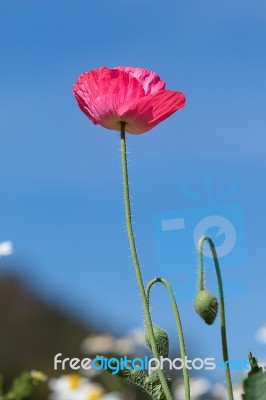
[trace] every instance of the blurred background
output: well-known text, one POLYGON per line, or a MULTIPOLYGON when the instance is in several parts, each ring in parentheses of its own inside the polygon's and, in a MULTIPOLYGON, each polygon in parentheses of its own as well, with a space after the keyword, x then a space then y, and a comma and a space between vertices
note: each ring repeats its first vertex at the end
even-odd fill
MULTIPOLYGON (((167 88, 184 92, 188 98, 186 107, 145 135, 128 135, 129 165, 134 223, 138 248, 145 282, 162 272, 158 255, 158 243, 153 223, 155 215, 172 211, 180 212, 197 207, 194 196, 186 196, 188 186, 202 201, 201 206, 210 207, 213 201, 233 185, 228 201, 240 205, 243 214, 242 233, 245 237, 245 262, 234 271, 234 281, 240 279, 247 289, 239 294, 229 291, 226 301, 230 359, 245 360, 250 348, 263 363, 266 358, 266 319, 263 300, 266 276, 264 258, 266 189, 264 184, 265 158, 265 136, 266 66, 265 35, 266 4, 262 1, 226 0, 221 3, 137 0, 89 1, 0 0, 0 36, 1 66, 0 121, 1 149, 0 242, 11 241, 15 252, 7 256, 3 253, 0 260, 0 370, 8 381, 23 369, 41 369, 53 377, 53 357, 58 352, 77 357, 82 354, 82 344, 86 338, 107 333, 114 338, 132 337, 132 332, 140 332, 143 325, 143 315, 128 246, 124 216, 118 133, 94 126, 77 108, 72 91, 72 85, 81 73, 102 66, 127 65, 155 70, 167 84, 167 88), (212 200, 206 194, 206 176, 212 175, 212 200)), ((187 248, 195 263, 184 266, 189 270, 188 297, 176 295, 182 317, 189 357, 221 357, 218 321, 210 329, 194 314, 193 301, 196 290, 196 252, 192 236, 187 248)), ((171 310, 163 287, 153 289, 152 304, 153 319, 170 333, 172 355, 178 354, 177 340, 171 310)), ((224 383, 223 370, 194 373, 195 378, 207 379, 213 387, 224 383)), ((213 291, 217 292, 213 272, 209 267, 206 277, 213 291)), ((236 386, 243 378, 243 371, 231 371, 236 386)), ((231 268, 225 271, 225 291, 230 284, 231 268)), ((178 277, 173 273, 168 277, 174 287, 178 284, 178 277)), ((36 398, 46 398, 44 392, 36 398)), ((185 261, 181 252, 180 264, 185 261)), ((115 386, 110 391, 121 390, 115 386)))

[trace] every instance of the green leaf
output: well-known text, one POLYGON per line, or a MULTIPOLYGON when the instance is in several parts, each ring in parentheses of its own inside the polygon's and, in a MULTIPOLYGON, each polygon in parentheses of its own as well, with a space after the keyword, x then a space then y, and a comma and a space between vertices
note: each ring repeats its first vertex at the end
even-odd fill
POLYGON ((248 377, 244 380, 243 385, 244 393, 242 396, 243 400, 266 400, 266 376, 263 372, 263 369, 259 366, 257 361, 255 357, 254 358, 251 352, 249 354, 249 362, 251 367, 251 371, 249 372, 248 377))
MULTIPOLYGON (((138 370, 134 369, 130 370, 126 369, 120 369, 116 375, 123 379, 126 382, 135 386, 144 392, 153 400, 166 400, 166 397, 163 391, 159 376, 158 371, 154 371, 149 375, 143 370, 138 370)), ((168 387, 172 392, 172 383, 170 378, 167 378, 168 387)), ((108 373, 113 373, 114 370, 111 368, 107 368, 108 373)), ((116 364, 114 361, 113 365, 116 366, 116 364)), ((111 364, 112 366, 112 361, 111 364)))
POLYGON ((29 372, 24 372, 18 377, 14 379, 11 389, 11 392, 14 399, 18 400, 23 399, 29 397, 32 393, 33 390, 32 385, 32 380, 29 372))

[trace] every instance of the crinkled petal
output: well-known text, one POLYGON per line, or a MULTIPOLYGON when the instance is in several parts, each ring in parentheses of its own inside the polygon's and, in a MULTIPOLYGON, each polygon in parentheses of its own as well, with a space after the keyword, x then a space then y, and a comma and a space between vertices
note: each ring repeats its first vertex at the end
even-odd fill
POLYGON ((168 90, 163 90, 144 97, 138 100, 119 106, 119 115, 121 119, 126 122, 125 128, 128 133, 139 134, 146 132, 151 129, 177 111, 185 105, 186 96, 182 93, 168 90))
POLYGON ((118 114, 119 105, 130 102, 145 96, 145 92, 139 81, 130 74, 124 71, 116 69, 110 69, 103 67, 82 74, 77 80, 73 87, 74 93, 78 104, 82 111, 91 119, 94 124, 99 124, 109 129, 114 129, 121 120, 118 114))
POLYGON ((128 73, 138 80, 142 86, 145 92, 145 95, 151 94, 163 89, 165 89, 165 82, 161 80, 159 76, 155 73, 152 71, 145 69, 141 68, 127 67, 119 66, 115 68, 117 69, 128 73))

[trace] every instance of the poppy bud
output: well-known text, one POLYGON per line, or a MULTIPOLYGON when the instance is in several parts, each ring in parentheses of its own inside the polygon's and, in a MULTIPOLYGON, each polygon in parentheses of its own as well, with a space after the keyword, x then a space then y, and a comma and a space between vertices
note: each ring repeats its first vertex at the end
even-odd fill
MULTIPOLYGON (((169 339, 167 334, 166 331, 159 327, 155 326, 153 326, 153 328, 155 339, 157 351, 161 357, 167 358, 169 354, 169 339)), ((150 336, 149 332, 146 330, 145 337, 146 344, 152 349, 151 347, 151 343, 150 336)))
POLYGON ((211 325, 214 321, 217 315, 218 307, 218 301, 216 297, 210 292, 206 290, 200 290, 197 294, 195 302, 195 309, 198 314, 202 317, 207 324, 211 325))

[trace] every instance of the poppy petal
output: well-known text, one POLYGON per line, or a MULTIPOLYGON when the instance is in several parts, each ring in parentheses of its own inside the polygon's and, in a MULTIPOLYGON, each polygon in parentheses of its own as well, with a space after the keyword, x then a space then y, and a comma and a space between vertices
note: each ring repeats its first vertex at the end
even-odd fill
POLYGON ((119 109, 119 117, 126 122, 126 130, 128 133, 139 134, 146 132, 151 129, 177 111, 181 108, 184 107, 186 99, 184 93, 167 90, 163 90, 156 92, 142 98, 120 106, 119 109))
POLYGON ((74 93, 78 104, 82 111, 91 119, 94 124, 99 124, 110 129, 117 129, 113 127, 120 121, 118 114, 118 109, 121 104, 127 103, 145 96, 144 90, 138 80, 128 73, 124 71, 103 67, 101 68, 84 73, 79 77, 73 87, 74 93))
POLYGON ((155 73, 152 71, 145 69, 141 68, 127 67, 119 66, 115 68, 117 69, 128 73, 138 80, 142 86, 144 90, 146 95, 157 92, 157 91, 166 89, 165 88, 165 82, 161 80, 159 76, 155 73))

